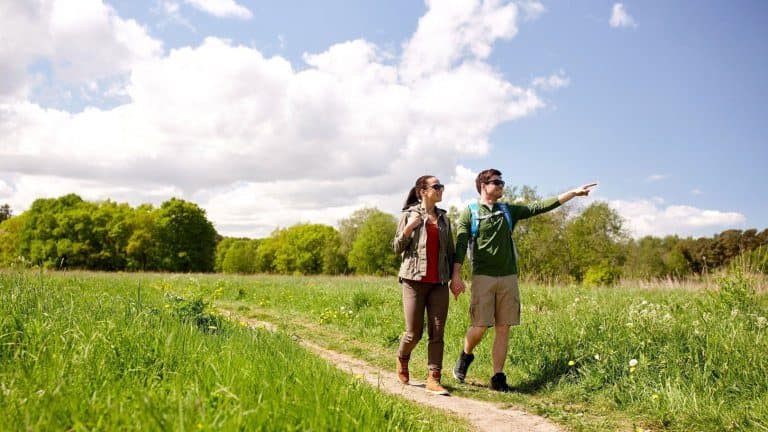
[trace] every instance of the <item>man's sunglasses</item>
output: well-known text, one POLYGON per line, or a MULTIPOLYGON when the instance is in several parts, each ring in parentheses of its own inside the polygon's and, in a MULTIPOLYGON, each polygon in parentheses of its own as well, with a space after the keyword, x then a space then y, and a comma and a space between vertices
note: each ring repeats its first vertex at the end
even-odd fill
POLYGON ((485 182, 485 184, 487 184, 491 183, 497 186, 504 186, 505 184, 505 182, 503 180, 496 179, 492 180, 485 182))
POLYGON ((436 191, 439 191, 444 189, 445 187, 443 184, 437 183, 436 184, 430 185, 425 188, 426 189, 431 188, 436 191))

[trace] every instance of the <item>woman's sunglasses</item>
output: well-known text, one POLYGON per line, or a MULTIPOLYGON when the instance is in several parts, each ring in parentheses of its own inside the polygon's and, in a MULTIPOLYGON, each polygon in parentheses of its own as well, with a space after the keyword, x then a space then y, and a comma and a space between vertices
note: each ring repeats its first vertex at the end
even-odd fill
POLYGON ((425 188, 431 188, 436 191, 440 191, 444 189, 445 187, 443 184, 437 183, 436 184, 430 185, 425 188))

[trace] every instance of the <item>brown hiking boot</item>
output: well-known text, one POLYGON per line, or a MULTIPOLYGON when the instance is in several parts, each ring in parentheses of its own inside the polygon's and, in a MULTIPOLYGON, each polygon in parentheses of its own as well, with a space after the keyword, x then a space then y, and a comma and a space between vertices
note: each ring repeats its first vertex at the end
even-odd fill
POLYGON ((404 384, 408 384, 409 380, 409 374, 408 365, 409 359, 405 359, 398 357, 397 360, 397 375, 399 380, 404 384))
POLYGON ((432 393, 440 395, 449 395, 449 392, 440 384, 441 376, 441 372, 438 370, 430 370, 429 373, 426 384, 426 390, 432 393))

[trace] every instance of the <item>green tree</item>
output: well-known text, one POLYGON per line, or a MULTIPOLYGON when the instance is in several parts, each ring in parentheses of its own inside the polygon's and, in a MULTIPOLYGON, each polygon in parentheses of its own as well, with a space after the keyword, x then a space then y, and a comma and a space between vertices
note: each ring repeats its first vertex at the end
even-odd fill
POLYGON ((567 223, 565 231, 565 236, 569 258, 569 273, 577 281, 582 281, 590 268, 594 268, 601 273, 618 276, 618 272, 626 258, 623 245, 628 241, 628 236, 623 227, 623 221, 616 211, 612 209, 605 202, 595 202, 567 223))
POLYGON ((157 233, 158 247, 161 256, 160 269, 177 272, 209 272, 214 270, 214 260, 216 232, 211 222, 207 219, 205 211, 195 204, 181 199, 173 198, 161 204, 157 214, 157 233))
POLYGON ((12 210, 8 204, 2 204, 4 205, 0 205, 0 223, 1 223, 6 220, 11 218, 12 214, 12 210))
POLYGON ((222 271, 226 273, 251 274, 257 272, 256 263, 257 252, 259 245, 259 240, 241 239, 236 239, 230 246, 222 263, 222 271))
POLYGON ((366 207, 355 211, 348 217, 339 221, 340 247, 340 252, 345 258, 345 267, 347 266, 346 257, 348 257, 352 249, 353 244, 358 235, 360 229, 370 216, 380 213, 382 212, 376 208, 366 207))
POLYGON ((277 252, 279 245, 279 240, 281 229, 275 229, 269 238, 262 239, 256 252, 255 271, 259 273, 272 273, 277 272, 275 261, 277 252))
POLYGON ((21 232, 25 223, 23 213, 22 215, 9 218, 0 223, 0 267, 7 267, 17 262, 21 256, 21 232))
MULTIPOLYGON (((565 240, 565 226, 568 220, 572 207, 566 204, 555 211, 544 213, 531 218, 518 221, 513 235, 520 259, 518 263, 520 274, 542 282, 552 283, 569 279, 570 262, 567 244, 565 240)), ((510 204, 536 201, 542 198, 533 187, 525 185, 519 188, 515 187, 505 189, 504 200, 510 204)))
POLYGON ((354 269, 356 273, 365 274, 390 275, 397 273, 399 260, 392 247, 392 243, 397 229, 397 222, 393 216, 380 212, 370 216, 360 228, 357 237, 354 242, 348 258, 349 265, 354 269))
POLYGON ((214 265, 214 272, 221 272, 223 271, 222 267, 223 263, 226 258, 226 255, 230 248, 238 239, 231 237, 225 237, 219 241, 216 246, 214 265))
POLYGON ((139 270, 143 271, 160 269, 157 235, 157 211, 149 204, 144 204, 137 208, 126 222, 128 226, 129 235, 125 249, 127 260, 127 268, 130 270, 139 270))
POLYGON ((319 224, 299 224, 277 232, 277 241, 274 258, 274 268, 277 272, 287 274, 311 274, 326 273, 331 274, 339 272, 343 257, 339 252, 340 244, 339 234, 333 227, 319 224))

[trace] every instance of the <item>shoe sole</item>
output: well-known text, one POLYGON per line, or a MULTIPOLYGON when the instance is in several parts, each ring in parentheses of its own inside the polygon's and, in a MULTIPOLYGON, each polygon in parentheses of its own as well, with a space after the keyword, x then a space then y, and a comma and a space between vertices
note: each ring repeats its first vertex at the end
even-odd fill
POLYGON ((426 390, 428 392, 435 395, 449 396, 451 394, 446 390, 447 391, 442 391, 426 390))
POLYGON ((453 377, 460 383, 464 383, 464 378, 460 378, 455 371, 452 371, 453 377))

